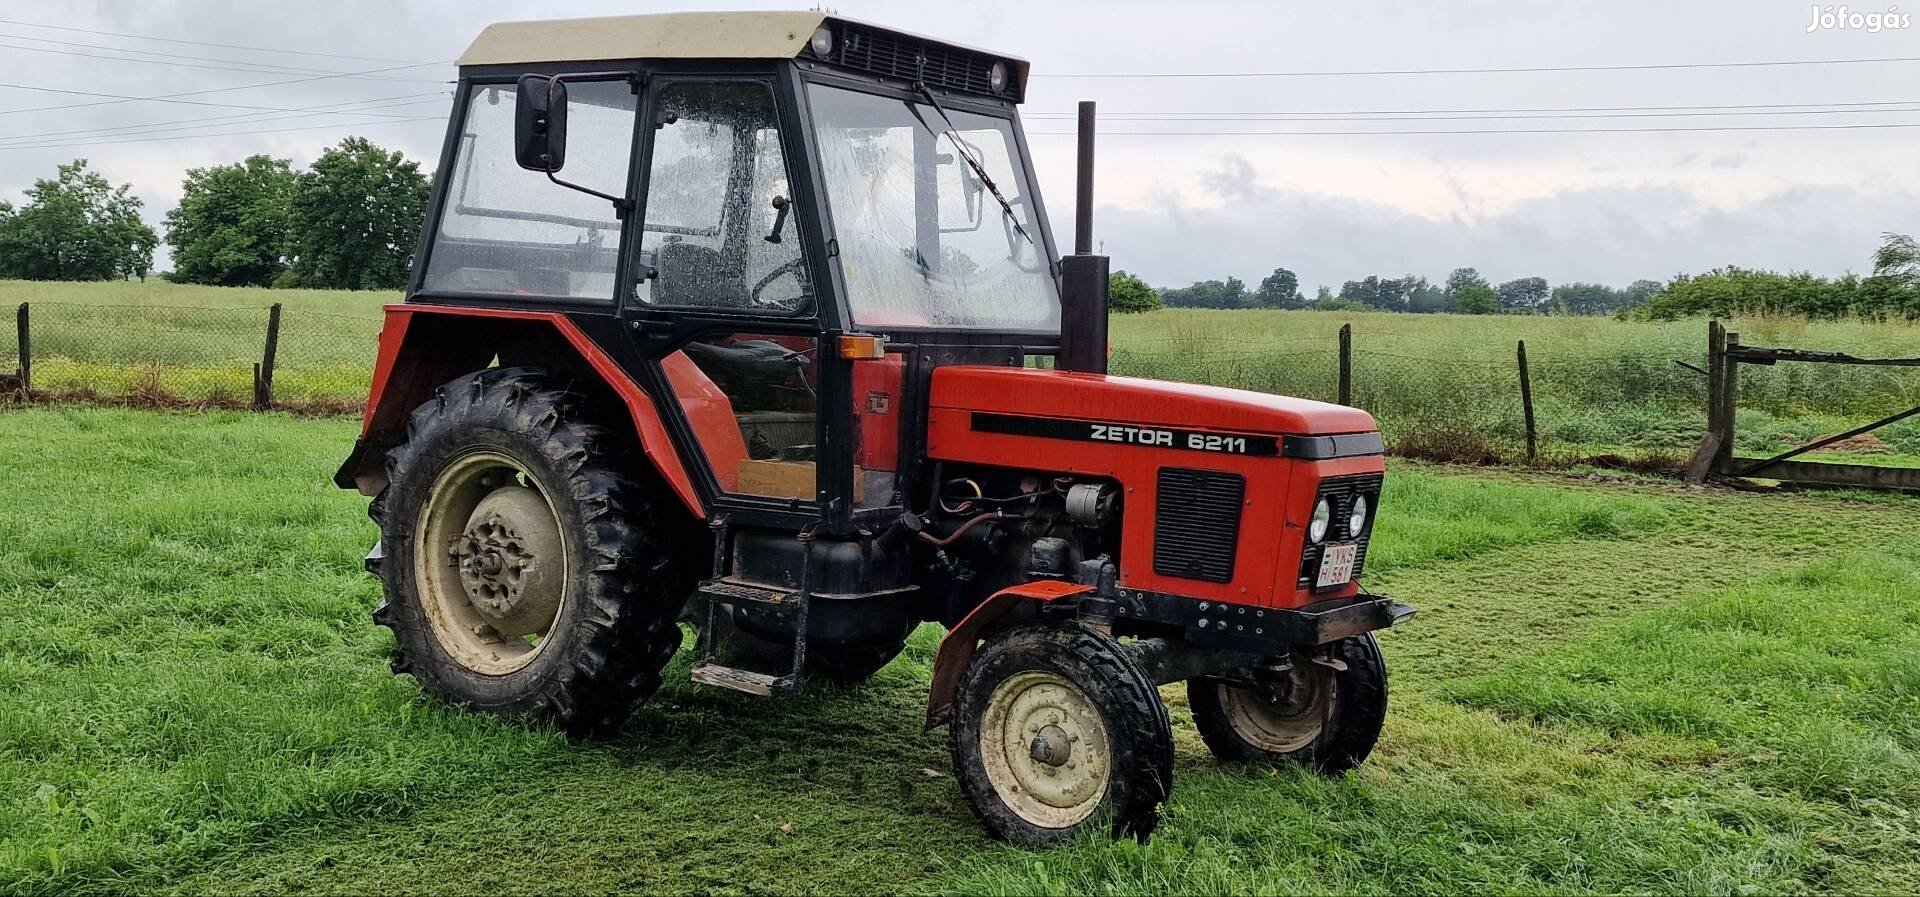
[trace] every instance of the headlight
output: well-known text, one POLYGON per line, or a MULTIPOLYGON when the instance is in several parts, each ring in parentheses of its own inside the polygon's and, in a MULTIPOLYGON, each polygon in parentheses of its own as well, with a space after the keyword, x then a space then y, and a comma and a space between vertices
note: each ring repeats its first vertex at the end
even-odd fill
POLYGON ((1367 499, 1363 494, 1355 497, 1352 507, 1349 522, 1349 535, 1354 538, 1358 538, 1363 531, 1367 522, 1367 517, 1369 509, 1367 499))
POLYGON ((1315 507, 1308 531, 1310 541, 1314 543, 1323 542, 1327 536, 1331 521, 1332 513, 1330 505, 1326 498, 1321 498, 1315 507))
POLYGON ((820 27, 810 37, 809 46, 815 55, 824 58, 829 56, 833 48, 833 33, 828 27, 820 27))
POLYGON ((989 72, 989 86, 990 90, 997 93, 1005 89, 1008 82, 1008 69, 1004 62, 995 61, 991 66, 989 72))

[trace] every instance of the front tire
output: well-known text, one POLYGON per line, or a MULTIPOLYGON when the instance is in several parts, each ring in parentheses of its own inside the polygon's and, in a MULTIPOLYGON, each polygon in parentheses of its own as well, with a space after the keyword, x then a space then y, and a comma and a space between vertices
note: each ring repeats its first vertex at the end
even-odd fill
POLYGON ((1286 674, 1255 683, 1252 671, 1239 671, 1231 677, 1188 680, 1189 703, 1199 734, 1218 759, 1230 762, 1305 764, 1327 774, 1338 774, 1361 765, 1376 744, 1386 716, 1387 672, 1376 639, 1369 633, 1332 643, 1329 657, 1342 663, 1346 669, 1314 661, 1311 649, 1296 649, 1286 674))
POLYGON ((380 569, 386 598, 373 617, 395 633, 394 672, 412 674, 426 693, 507 718, 549 720, 574 738, 608 734, 660 686, 660 674, 682 638, 673 620, 688 591, 680 558, 655 511, 658 492, 625 473, 643 465, 613 433, 595 423, 587 397, 560 389, 546 372, 531 367, 484 370, 449 382, 409 418, 407 440, 387 454, 388 486, 372 504, 387 556, 380 569))
POLYGON ((1154 828, 1172 781, 1173 744, 1168 715, 1151 680, 1105 635, 1077 625, 1025 626, 991 637, 970 662, 956 692, 949 743, 959 783, 978 817, 993 836, 1023 846, 1051 846, 1102 828, 1144 841, 1154 828))

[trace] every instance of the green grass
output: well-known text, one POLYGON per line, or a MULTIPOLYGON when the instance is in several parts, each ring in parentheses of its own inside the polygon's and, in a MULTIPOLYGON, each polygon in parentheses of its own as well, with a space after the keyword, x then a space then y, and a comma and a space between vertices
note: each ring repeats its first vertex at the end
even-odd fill
POLYGON ((1368 584, 1422 608, 1413 622, 1382 637, 1395 689, 1387 733, 1370 763, 1346 779, 1216 766, 1194 736, 1178 689, 1167 689, 1179 738, 1175 793, 1160 832, 1147 846, 1093 840, 1046 854, 1007 849, 982 837, 949 775, 943 734, 919 728, 935 632, 928 629, 867 688, 768 702, 690 684, 680 657, 664 690, 612 741, 587 746, 439 706, 385 669, 389 638, 367 620, 378 590, 358 562, 374 535, 361 499, 328 483, 356 428, 348 421, 230 413, 191 415, 72 408, 0 414, 0 468, 15 486, 0 515, 0 893, 279 893, 776 892, 1061 893, 1914 891, 1920 884, 1914 757, 1919 745, 1920 516, 1912 499, 1760 496, 1397 462, 1389 477, 1368 584))
MULTIPOLYGON (((1705 331, 1703 322, 1648 323, 1595 318, 1170 310, 1112 318, 1115 372, 1223 385, 1329 400, 1335 399, 1337 330, 1345 323, 1354 327, 1354 401, 1375 413, 1391 438, 1426 440, 1465 456, 1480 447, 1508 457, 1517 455, 1525 431, 1515 360, 1515 342, 1527 341, 1540 431, 1547 455, 1683 453, 1698 441, 1703 426, 1704 378, 1673 362, 1703 363, 1705 331)), ((400 294, 185 286, 156 281, 144 283, 46 283, 0 281, 0 306, 32 301, 38 388, 87 388, 104 395, 166 393, 190 399, 245 399, 264 340, 267 305, 284 303, 275 396, 293 406, 363 401, 383 304, 400 300, 400 294)), ((1740 450, 1757 453, 1781 450, 1920 403, 1920 373, 1912 369, 1800 365, 1743 368, 1740 450)), ((1846 351, 1865 356, 1920 356, 1920 327, 1910 323, 1829 322, 1754 317, 1731 323, 1748 343, 1846 351)), ((1920 418, 1875 433, 1886 444, 1856 460, 1878 464, 1920 464, 1920 418)), ((0 339, 0 370, 12 369, 16 347, 0 339)))

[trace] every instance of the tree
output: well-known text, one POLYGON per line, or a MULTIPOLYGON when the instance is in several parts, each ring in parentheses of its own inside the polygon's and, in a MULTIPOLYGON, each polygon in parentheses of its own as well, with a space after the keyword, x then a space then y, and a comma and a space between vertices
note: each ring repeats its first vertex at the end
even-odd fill
POLYGON ((1547 302, 1551 294, 1548 283, 1543 277, 1525 277, 1502 283, 1496 289, 1500 305, 1503 309, 1519 309, 1538 310, 1547 302))
POLYGON ((326 152, 295 179, 291 205, 293 265, 275 285, 349 289, 392 289, 404 286, 416 246, 429 192, 429 181, 416 163, 359 137, 350 137, 326 152))
POLYGON ((167 241, 172 249, 175 280, 200 284, 269 286, 284 271, 291 248, 291 206, 296 177, 288 161, 257 154, 237 163, 187 171, 180 204, 166 215, 167 241))
POLYGON ((1245 307, 1248 294, 1244 283, 1237 278, 1231 277, 1224 281, 1213 280, 1197 282, 1187 287, 1161 291, 1161 297, 1167 307, 1232 309, 1245 307))
POLYGON ((1458 311, 1467 314, 1495 314, 1500 308, 1498 296, 1494 290, 1483 283, 1467 285, 1461 288, 1455 298, 1458 311))
POLYGON ((1298 289, 1298 280, 1295 273, 1285 268, 1276 268, 1273 273, 1263 279, 1253 295, 1256 304, 1262 307, 1269 308, 1295 309, 1304 307, 1305 301, 1298 289))
POLYGON ((1610 313, 1625 305, 1624 293, 1607 285, 1591 283, 1576 282, 1553 287, 1550 304, 1555 312, 1578 315, 1592 315, 1610 313))
POLYGON ((1444 289, 1446 297, 1457 305, 1458 298, 1461 290, 1471 286, 1489 286, 1488 282, 1473 267, 1460 267, 1450 273, 1446 281, 1444 289))
POLYGON ((1406 309, 1406 292, 1409 285, 1406 280, 1368 276, 1361 281, 1345 281, 1339 293, 1340 299, 1363 304, 1379 310, 1402 311, 1406 309))
POLYGON ((1132 313, 1152 311, 1162 308, 1162 301, 1159 295, 1141 278, 1123 271, 1114 271, 1109 280, 1109 311, 1121 313, 1132 313))
POLYGON ((1330 302, 1335 300, 1335 295, 1329 287, 1323 284, 1316 287, 1316 293, 1313 302, 1316 305, 1330 302))
POLYGON ((59 166, 55 180, 39 179, 26 193, 29 201, 20 208, 0 201, 0 278, 47 280, 101 280, 136 276, 145 279, 159 238, 140 218, 143 201, 131 195, 130 183, 114 188, 103 176, 88 169, 87 159, 59 166))

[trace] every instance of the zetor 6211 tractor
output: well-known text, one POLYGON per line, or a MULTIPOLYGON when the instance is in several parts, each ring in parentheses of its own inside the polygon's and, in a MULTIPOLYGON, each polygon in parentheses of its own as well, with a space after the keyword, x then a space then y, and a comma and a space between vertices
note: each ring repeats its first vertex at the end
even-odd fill
POLYGON ((1413 613, 1358 586, 1384 473, 1381 436, 1364 411, 1254 392, 1106 376, 1106 258, 1090 254, 1091 106, 1083 107, 1078 253, 1057 255, 1017 112, 1029 75, 1024 61, 813 12, 675 14, 491 25, 461 58, 456 101, 406 302, 388 308, 362 437, 336 479, 370 496, 381 539, 368 560, 386 595, 374 618, 397 636, 393 665, 429 693, 502 717, 545 719, 577 737, 610 732, 657 689, 687 625, 695 635, 692 681, 764 696, 788 695, 810 679, 846 686, 873 676, 929 620, 947 628, 934 660, 926 723, 947 726, 959 785, 993 835, 1047 845, 1099 827, 1144 838, 1171 786, 1174 741, 1157 686, 1183 681, 1200 736, 1225 761, 1294 761, 1333 773, 1360 764, 1377 740, 1386 708, 1386 672, 1372 633, 1413 613))

